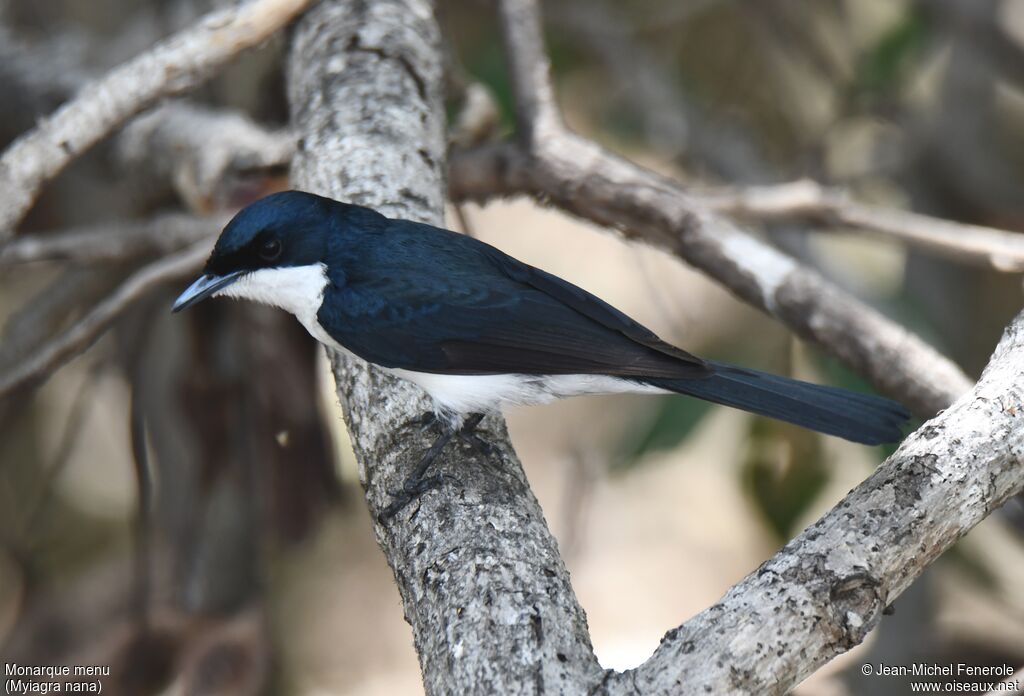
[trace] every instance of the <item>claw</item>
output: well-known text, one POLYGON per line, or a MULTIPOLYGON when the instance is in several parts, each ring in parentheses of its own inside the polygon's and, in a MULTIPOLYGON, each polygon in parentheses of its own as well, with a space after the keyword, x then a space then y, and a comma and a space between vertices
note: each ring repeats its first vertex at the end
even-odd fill
POLYGON ((392 500, 385 509, 378 514, 379 521, 384 522, 392 518, 409 504, 428 491, 440 488, 447 477, 443 475, 435 475, 421 478, 417 481, 407 480, 400 491, 391 493, 392 500))
POLYGON ((464 443, 477 455, 486 458, 494 454, 497 450, 493 445, 474 433, 465 433, 460 431, 459 435, 460 439, 464 443))
POLYGON ((442 424, 434 411, 426 411, 416 417, 411 419, 406 423, 406 427, 417 429, 420 432, 425 432, 433 427, 442 424))
POLYGON ((441 434, 427 451, 405 481, 400 491, 391 493, 391 501, 378 516, 380 523, 389 520, 410 503, 429 490, 439 488, 447 477, 443 475, 426 476, 427 471, 451 439, 456 436, 462 441, 467 444, 479 455, 488 456, 495 451, 494 447, 475 434, 475 429, 483 418, 483 414, 473 414, 468 417, 462 427, 458 431, 445 427, 432 411, 408 422, 410 426, 418 426, 423 431, 436 425, 440 426, 441 434))

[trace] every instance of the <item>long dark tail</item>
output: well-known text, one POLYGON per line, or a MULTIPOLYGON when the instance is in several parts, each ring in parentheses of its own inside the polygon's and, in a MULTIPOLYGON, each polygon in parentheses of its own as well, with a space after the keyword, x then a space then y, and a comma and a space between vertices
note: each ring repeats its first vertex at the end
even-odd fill
POLYGON ((710 362, 715 372, 708 377, 696 379, 649 379, 643 381, 654 386, 777 419, 856 442, 871 445, 897 441, 902 438, 901 427, 911 414, 901 404, 881 397, 820 385, 725 364, 710 362))

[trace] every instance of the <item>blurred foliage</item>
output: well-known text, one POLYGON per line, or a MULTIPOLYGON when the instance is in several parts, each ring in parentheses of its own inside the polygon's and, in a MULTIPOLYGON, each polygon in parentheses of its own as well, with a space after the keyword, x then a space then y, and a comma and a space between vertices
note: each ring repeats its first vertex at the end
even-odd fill
POLYGON ((612 470, 621 472, 632 468, 646 455, 675 448, 689 437, 697 426, 714 406, 710 402, 682 396, 657 397, 658 405, 654 411, 652 417, 638 423, 634 431, 622 440, 617 447, 619 454, 613 458, 612 470))
POLYGON ((513 128, 515 107, 511 84, 506 71, 501 47, 500 36, 495 33, 477 44, 476 49, 468 59, 467 64, 471 66, 469 70, 471 76, 490 87, 498 105, 501 116, 502 127, 505 132, 511 132, 513 128))
POLYGON ((892 26, 870 47, 859 57, 854 85, 854 91, 862 98, 867 97, 874 93, 885 95, 893 93, 901 87, 928 44, 930 29, 922 13, 914 8, 909 8, 904 17, 892 26))
POLYGON ((743 488, 771 529, 780 541, 788 540, 796 530, 795 525, 813 504, 828 482, 828 469, 820 435, 795 426, 763 418, 751 418, 749 423, 747 455, 741 465, 741 480, 743 488))

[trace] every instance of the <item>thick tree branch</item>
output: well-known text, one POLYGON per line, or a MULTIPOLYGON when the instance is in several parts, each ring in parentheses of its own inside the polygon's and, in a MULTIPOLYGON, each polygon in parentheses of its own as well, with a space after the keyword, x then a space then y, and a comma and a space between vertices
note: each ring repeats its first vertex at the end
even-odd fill
POLYGON ((659 649, 644 665, 617 678, 608 693, 677 694, 682 683, 688 693, 783 694, 826 661, 860 643, 881 619, 883 610, 918 577, 926 567, 1001 504, 1024 489, 1024 314, 1008 327, 980 381, 973 390, 906 439, 894 455, 826 515, 732 589, 718 603, 667 634, 659 649))
MULTIPOLYGON (((393 519, 375 523, 376 537, 393 568, 419 655, 427 693, 578 693, 582 684, 598 682, 601 671, 591 648, 584 615, 573 594, 568 575, 499 418, 485 419, 482 435, 494 448, 486 457, 454 444, 435 466, 445 477, 439 490, 428 491, 393 519)), ((426 0, 332 0, 308 12, 296 29, 287 78, 293 119, 300 145, 292 168, 295 186, 374 207, 389 215, 441 224, 443 216, 444 113, 441 98, 441 54, 432 5, 426 0)), ((420 390, 366 364, 332 354, 332 363, 371 513, 380 513, 436 435, 409 422, 431 406, 420 390)))
POLYGON ((195 26, 185 30, 160 43, 151 50, 123 64, 98 81, 84 88, 79 94, 32 130, 15 141, 0 158, 0 242, 8 239, 34 200, 41 186, 58 173, 71 161, 133 116, 165 96, 181 93, 196 86, 212 76, 216 70, 242 51, 263 41, 310 4, 313 0, 253 0, 243 5, 211 13, 195 26))
POLYGON ((204 240, 185 250, 158 260, 142 268, 131 275, 112 293, 94 306, 82 317, 30 355, 0 373, 0 398, 7 396, 14 389, 41 381, 67 362, 93 344, 124 310, 151 290, 166 282, 179 279, 195 272, 209 254, 213 242, 204 240))

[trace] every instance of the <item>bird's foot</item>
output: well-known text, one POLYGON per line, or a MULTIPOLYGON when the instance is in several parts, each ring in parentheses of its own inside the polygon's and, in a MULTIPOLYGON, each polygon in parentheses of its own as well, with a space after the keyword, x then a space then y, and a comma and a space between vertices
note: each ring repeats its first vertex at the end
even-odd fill
POLYGON ((490 457, 496 450, 494 446, 487 442, 476 433, 476 428, 484 417, 484 414, 476 413, 468 416, 456 434, 461 441, 469 446, 471 450, 478 455, 484 457, 490 457))
POLYGON ((478 455, 485 457, 491 456, 497 450, 476 433, 476 428, 484 417, 484 414, 470 414, 457 429, 449 420, 439 416, 435 411, 427 411, 406 422, 406 427, 415 429, 422 432, 437 428, 442 434, 451 431, 454 436, 467 445, 478 455))
MULTIPOLYGON (((377 518, 382 522, 391 518, 411 502, 427 491, 440 486, 444 479, 443 476, 427 476, 427 471, 440 454, 444 448, 455 434, 454 430, 442 427, 440 435, 426 452, 406 479, 400 491, 391 493, 392 501, 380 514, 377 518)), ((417 419, 422 422, 427 420, 427 414, 417 419)), ((440 423, 435 417, 430 423, 440 423)))
POLYGON ((378 515, 379 521, 384 522, 389 520, 415 500, 428 491, 440 488, 448 477, 442 474, 418 478, 418 480, 407 479, 400 491, 390 493, 391 501, 378 515))
POLYGON ((445 424, 441 420, 434 411, 425 411, 418 416, 411 419, 406 423, 406 427, 415 429, 421 432, 425 432, 437 426, 443 429, 445 424))
POLYGON ((484 414, 473 414, 467 417, 462 426, 457 430, 445 426, 446 424, 431 412, 410 421, 410 426, 417 426, 423 431, 436 425, 440 426, 441 434, 423 456, 399 491, 391 493, 392 500, 384 510, 378 515, 378 519, 383 522, 391 518, 424 493, 440 487, 447 477, 443 475, 426 476, 427 471, 451 439, 456 436, 471 447, 478 454, 485 457, 494 453, 495 448, 474 432, 483 418, 484 414))
POLYGON ((494 454, 497 450, 494 446, 482 438, 474 432, 464 432, 460 430, 458 434, 460 440, 464 443, 476 454, 481 457, 487 458, 494 454))

